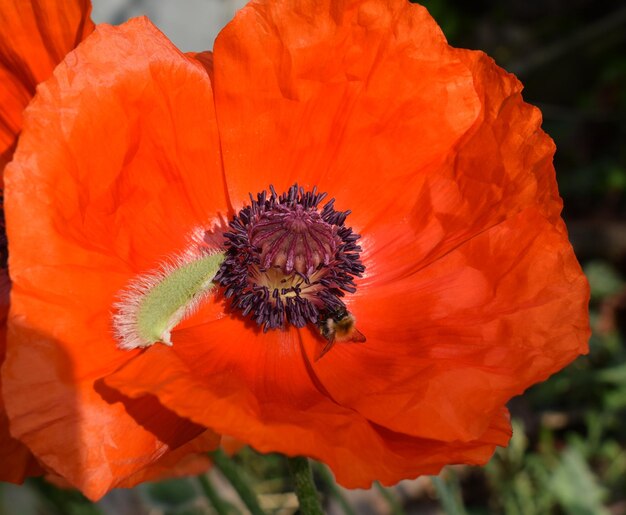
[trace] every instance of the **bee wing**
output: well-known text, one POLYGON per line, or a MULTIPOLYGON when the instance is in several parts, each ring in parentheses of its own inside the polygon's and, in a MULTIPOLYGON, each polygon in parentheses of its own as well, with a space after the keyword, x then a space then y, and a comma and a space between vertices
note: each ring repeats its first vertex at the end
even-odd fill
POLYGON ((366 341, 366 337, 355 327, 352 327, 346 334, 342 335, 336 335, 333 341, 339 343, 362 343, 366 341))
POLYGON ((322 349, 320 353, 316 358, 315 361, 317 361, 322 358, 325 354, 329 352, 333 346, 337 343, 362 343, 366 341, 366 337, 354 326, 347 334, 341 335, 333 334, 329 340, 326 344, 322 349))
POLYGON ((314 360, 317 361, 322 358, 325 354, 331 350, 335 343, 335 339, 334 334, 328 341, 322 349, 318 356, 314 360))

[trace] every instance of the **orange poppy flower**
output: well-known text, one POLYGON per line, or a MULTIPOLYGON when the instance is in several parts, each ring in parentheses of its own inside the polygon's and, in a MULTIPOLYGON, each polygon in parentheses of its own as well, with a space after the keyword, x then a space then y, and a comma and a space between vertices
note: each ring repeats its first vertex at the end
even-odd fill
MULTIPOLYGON (((14 430, 38 455, 59 462, 59 449, 74 437, 84 457, 103 438, 102 407, 90 384, 141 399, 148 393, 177 414, 266 451, 308 455, 328 463, 345 487, 366 487, 374 478, 386 483, 437 471, 447 463, 484 463, 511 436, 505 402, 587 351, 587 285, 567 239, 552 163, 554 144, 540 129, 541 113, 521 100, 521 84, 482 53, 451 48, 424 8, 399 0, 320 1, 258 0, 243 8, 217 38, 213 54, 183 55, 144 18, 116 27, 101 27, 59 67, 30 107, 23 137, 7 175, 7 218, 14 286, 4 390, 14 430), (161 339, 173 345, 150 344, 139 329, 143 301, 175 267, 220 246, 227 251, 216 280, 222 287, 161 339), (319 192, 327 192, 335 201, 326 203, 319 192)), ((90 459, 82 468, 82 477, 92 476, 90 459)))
MULTIPOLYGON (((214 434, 173 414, 161 407, 154 398, 138 401, 130 401, 112 390, 102 395, 110 401, 118 403, 117 411, 128 411, 137 419, 119 422, 123 438, 117 438, 111 431, 103 448, 83 450, 82 454, 65 460, 64 455, 70 455, 76 451, 68 442, 77 436, 68 431, 62 444, 57 441, 52 445, 59 445, 51 457, 36 453, 41 465, 24 444, 11 436, 2 398, 0 396, 0 481, 21 482, 27 476, 43 474, 45 470, 54 476, 60 474, 72 480, 72 472, 66 472, 67 467, 75 466, 78 458, 85 467, 85 453, 102 462, 92 468, 91 473, 103 476, 98 482, 104 485, 129 486, 148 479, 185 474, 194 474, 207 469, 210 463, 205 451, 216 446, 217 438, 214 434), (143 429, 167 421, 168 430, 143 429), (123 443, 126 439, 130 441, 134 454, 123 443)), ((22 2, 5 1, 0 8, 0 104, 0 171, 11 160, 22 125, 22 112, 35 93, 35 87, 50 76, 55 66, 79 43, 93 31, 94 26, 90 19, 91 4, 86 0, 74 0, 62 3, 50 0, 34 0, 22 2)), ((6 267, 6 242, 2 223, 0 278, 0 363, 4 360, 6 339, 6 318, 9 307, 9 293, 11 286, 6 267)), ((47 388, 46 378, 33 361, 22 374, 29 375, 29 387, 47 388)), ((45 401, 38 409, 54 411, 45 401)), ((66 382, 71 378, 60 372, 59 381, 66 382)), ((106 418, 102 415, 91 423, 102 424, 106 418)), ((11 389, 7 386, 6 397, 11 398, 11 389)), ((56 385, 52 389, 62 392, 62 387, 56 385)), ((29 209, 29 201, 25 200, 24 208, 29 209)), ((66 431, 61 423, 60 433, 66 431)), ((93 495, 101 495, 102 488, 93 495)), ((29 437, 23 439, 28 445, 29 437)))

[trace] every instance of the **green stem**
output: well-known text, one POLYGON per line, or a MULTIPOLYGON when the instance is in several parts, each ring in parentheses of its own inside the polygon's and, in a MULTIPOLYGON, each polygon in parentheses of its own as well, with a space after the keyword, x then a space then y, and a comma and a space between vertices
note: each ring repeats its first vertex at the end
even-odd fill
POLYGON ((332 496, 336 499, 345 515, 357 515, 349 503, 346 497, 342 492, 336 483, 333 476, 326 466, 320 463, 316 463, 314 466, 315 471, 328 488, 332 496))
POLYGON ((219 515, 228 515, 232 512, 227 504, 218 494, 210 480, 206 474, 201 474, 198 478, 203 491, 209 501, 217 513, 219 515))
POLYGON ((303 515, 322 515, 323 513, 317 490, 313 481, 311 466, 307 458, 303 457, 288 458, 289 468, 296 494, 299 500, 300 512, 303 515))
POLYGON ((444 509, 445 513, 451 515, 466 515, 466 511, 460 498, 459 491, 455 492, 452 485, 447 484, 441 477, 433 476, 431 478, 441 505, 444 509))
POLYGON ((244 478, 244 474, 236 464, 225 454, 223 450, 219 449, 209 454, 220 471, 232 485, 252 515, 265 515, 259 504, 255 493, 244 478))

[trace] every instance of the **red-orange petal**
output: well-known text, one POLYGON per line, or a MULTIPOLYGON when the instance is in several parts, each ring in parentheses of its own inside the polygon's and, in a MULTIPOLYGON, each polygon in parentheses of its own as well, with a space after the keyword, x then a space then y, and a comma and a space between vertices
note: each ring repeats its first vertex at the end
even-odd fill
POLYGON ((516 78, 495 65, 492 59, 480 52, 456 49, 456 55, 465 63, 472 74, 476 91, 481 103, 480 115, 441 163, 435 163, 424 173, 415 175, 397 195, 403 200, 390 211, 381 215, 362 231, 363 260, 367 266, 366 275, 359 285, 362 290, 370 283, 388 283, 412 275, 472 237, 529 207, 534 207, 553 224, 559 223, 562 203, 558 193, 553 164, 554 143, 541 129, 541 114, 538 109, 523 102, 521 94, 522 86, 516 78))
POLYGON ((420 474, 437 473, 442 466, 449 463, 483 463, 489 459, 496 445, 505 445, 510 434, 507 412, 503 409, 496 413, 485 433, 472 442, 445 442, 417 438, 394 432, 371 423, 357 412, 341 406, 319 391, 309 373, 310 363, 302 359, 301 347, 296 330, 279 336, 276 332, 250 339, 232 323, 223 322, 234 333, 228 346, 209 339, 198 341, 198 334, 205 335, 207 328, 192 328, 179 332, 175 348, 152 347, 106 379, 107 384, 130 396, 143 395, 147 392, 157 395, 162 402, 181 415, 247 442, 263 453, 277 451, 290 455, 304 454, 322 460, 330 465, 341 484, 348 487, 369 487, 374 478, 388 484, 420 474))
POLYGON ((179 52, 148 20, 138 19, 119 27, 101 26, 55 70, 53 77, 42 85, 28 110, 14 161, 6 168, 7 216, 13 286, 7 356, 3 371, 3 389, 13 434, 26 443, 44 464, 95 499, 198 434, 198 427, 154 405, 154 421, 149 421, 146 400, 133 404, 107 396, 96 382, 135 354, 117 349, 111 330, 111 310, 117 294, 136 274, 155 268, 168 256, 186 250, 192 230, 206 226, 220 213, 227 213, 210 81, 204 67, 179 52), (160 425, 177 431, 162 434, 154 428, 160 425))
MULTIPOLYGON (((248 5, 220 35, 215 45, 214 62, 216 106, 221 130, 226 178, 234 206, 248 192, 262 190, 264 178, 283 186, 296 181, 319 188, 338 198, 338 208, 353 210, 347 222, 362 234, 363 261, 367 268, 356 295, 346 298, 351 310, 361 322, 359 328, 373 343, 341 346, 346 361, 334 369, 332 359, 324 358, 319 366, 333 398, 359 408, 378 423, 418 436, 470 440, 483 432, 494 411, 510 397, 565 365, 586 348, 588 287, 566 239, 552 161, 554 143, 540 130, 541 113, 521 100, 521 84, 482 53, 449 48, 426 11, 400 0, 387 2, 300 3, 256 1, 248 5), (415 337, 421 321, 432 324, 431 309, 452 315, 477 292, 499 287, 502 274, 516 267, 520 299, 510 289, 472 315, 495 321, 504 309, 510 311, 521 339, 530 341, 536 348, 524 358, 537 360, 522 376, 491 385, 498 394, 483 396, 496 374, 483 374, 481 358, 499 371, 517 374, 517 350, 511 334, 472 334, 481 348, 468 367, 461 358, 456 366, 465 370, 454 389, 428 382, 410 365, 420 361, 420 346, 415 337), (471 267, 455 261, 454 284, 439 284, 428 275, 470 248, 474 254, 471 267), (411 289, 428 283, 433 303, 414 297, 411 289), (544 304, 551 306, 535 323, 525 319, 544 304), (459 409, 445 401, 460 390, 459 409), (404 331, 414 336, 384 347, 404 331), (526 251, 524 244, 532 247, 532 256, 511 254, 512 250, 526 251), (498 249, 492 249, 486 236, 498 235, 498 249), (411 416, 404 416, 404 405, 412 405, 411 416), (394 113, 398 115, 397 124, 386 124, 394 113), (510 246, 499 235, 506 228, 510 246), (379 313, 380 288, 386 291, 379 313), (369 395, 359 391, 360 384, 367 385, 369 395), (480 396, 482 403, 470 402, 472 395, 480 396), (429 409, 421 409, 420 399, 425 398, 429 409), (380 360, 392 369, 387 374, 380 360), (451 105, 457 118, 447 113, 451 105), (430 143, 424 132, 438 141, 430 143), (561 337, 563 344, 550 348, 561 337)), ((459 354, 467 347, 459 321, 437 323, 437 331, 459 332, 459 354)), ((438 373, 439 365, 425 358, 418 368, 438 373)), ((432 330, 425 345, 440 341, 432 330)), ((303 337, 313 341, 313 333, 304 330, 303 337)))
MULTIPOLYGON (((207 471, 213 465, 206 451, 215 450, 219 445, 220 437, 211 431, 204 431, 198 436, 180 447, 165 454, 159 459, 116 484, 116 488, 129 488, 146 481, 155 481, 175 477, 180 477, 197 475, 207 471)), ((46 480, 60 488, 74 488, 64 477, 53 472, 47 471, 45 475, 46 480)))
MULTIPOLYGON (((0 481, 4 481, 16 483, 21 483, 26 477, 42 473, 38 464, 28 449, 20 442, 11 436, 9 430, 9 421, 5 413, 3 398, 0 394, 0 481)), ((0 269, 0 364, 4 361, 6 346, 6 324, 9 307, 10 282, 7 269, 0 269)), ((3 387, 0 379, 0 393, 3 387)))
POLYGON ((311 0, 295 3, 288 0, 254 1, 241 10, 219 35, 214 46, 214 86, 226 178, 233 205, 239 207, 253 194, 273 183, 280 192, 297 182, 308 188, 315 186, 337 198, 338 208, 353 210, 350 221, 359 231, 382 212, 396 209, 398 191, 416 174, 448 155, 456 141, 467 131, 481 111, 470 71, 446 42, 441 30, 423 7, 402 0, 342 2, 311 0))
POLYGON ((220 437, 211 431, 207 430, 178 448, 171 451, 155 462, 144 469, 130 476, 116 486, 120 487, 129 488, 146 481, 156 481, 168 478, 197 475, 207 471, 213 465, 206 451, 215 450, 220 444, 220 437))
MULTIPOLYGON (((562 368, 580 354, 586 352, 589 333, 587 314, 588 287, 561 224, 553 225, 536 210, 530 208, 473 238, 414 274, 396 282, 378 284, 357 292, 350 300, 350 310, 357 315, 357 327, 368 337, 365 344, 338 344, 312 367, 316 376, 334 400, 361 413, 372 421, 394 430, 422 437, 446 440, 472 440, 484 432, 493 414, 511 398, 562 368)), ((316 336, 303 330, 303 339, 312 341, 310 359, 314 359, 316 336)))
POLYGON ((16 483, 22 483, 26 477, 42 474, 42 470, 37 461, 26 446, 19 441, 12 437, 9 431, 9 421, 4 410, 4 406, 0 398, 0 481, 16 483))
MULTIPOLYGON (((36 85, 48 77, 62 58, 94 29, 89 16, 91 5, 88 0, 73 0, 61 3, 56 0, 43 0, 23 1, 5 0, 0 8, 0 100, 0 188, 3 183, 4 167, 12 157, 22 125, 22 112, 34 94, 36 85)), ((7 417, 4 411, 4 403, 0 397, 0 480, 20 482, 27 476, 42 472, 37 463, 25 446, 10 436, 7 417)), ((0 364, 4 358, 6 319, 3 315, 0 328, 2 343, 0 351, 0 364)), ((5 283, 6 270, 2 270, 2 308, 8 310, 8 290, 4 288, 5 283)))
POLYGON ((22 127, 22 112, 35 93, 35 86, 50 76, 55 66, 92 31, 94 26, 90 19, 91 4, 88 0, 4 0, 0 9, 0 99, 0 172, 10 160, 15 146, 16 139, 22 127))
POLYGON ((28 347, 29 351, 11 352, 10 346, 3 374, 3 383, 7 412, 10 418, 12 434, 27 444, 30 449, 46 468, 61 476, 91 499, 98 499, 111 488, 128 484, 133 476, 145 474, 145 469, 165 458, 170 450, 174 451, 202 433, 206 429, 178 416, 166 409, 152 396, 131 400, 102 384, 94 384, 94 375, 82 378, 76 376, 72 366, 72 357, 57 348, 56 342, 49 337, 12 324, 9 329, 9 341, 28 347))
MULTIPOLYGON (((2 172, 12 156, 22 124, 22 112, 34 94, 36 85, 50 75, 54 67, 69 51, 94 29, 88 15, 91 9, 90 2, 82 0, 66 2, 61 6, 58 1, 40 0, 21 2, 6 0, 0 9, 0 58, 0 186, 2 182, 2 172)), ((10 436, 3 403, 0 398, 0 480, 21 482, 25 476, 40 473, 40 469, 35 460, 25 446, 10 436)), ((5 331, 6 319, 2 318, 2 350, 0 354, 4 359, 5 331)))
POLYGON ((233 206, 240 207, 249 192, 256 193, 272 182, 280 191, 296 181, 308 187, 316 186, 337 199, 337 208, 352 210, 347 223, 362 235, 363 259, 367 267, 360 289, 371 282, 394 281, 414 272, 480 232, 535 204, 552 222, 559 218, 561 206, 552 165, 554 142, 540 130, 541 113, 521 100, 521 83, 482 53, 448 47, 438 27, 423 8, 401 0, 358 2, 252 2, 218 35, 213 58, 216 106, 220 126, 226 178, 233 206))

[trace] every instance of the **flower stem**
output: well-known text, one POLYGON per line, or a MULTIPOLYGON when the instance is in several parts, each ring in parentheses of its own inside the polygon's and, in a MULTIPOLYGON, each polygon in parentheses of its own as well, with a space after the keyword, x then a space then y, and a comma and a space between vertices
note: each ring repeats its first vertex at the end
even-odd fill
POLYGON ((319 463, 314 463, 313 466, 315 471, 329 490, 331 494, 339 504, 345 515, 356 515, 356 513, 343 493, 336 483, 332 474, 326 465, 319 463))
POLYGON ((300 512, 303 515, 322 515, 323 513, 317 490, 313 481, 311 466, 307 458, 303 457, 288 458, 289 468, 296 494, 299 500, 300 512))
POLYGON ((456 477, 453 476, 454 484, 449 484, 439 476, 432 476, 431 478, 441 505, 447 514, 454 515, 466 515, 466 511, 463 505, 463 502, 458 489, 458 483, 456 483, 456 477))
POLYGON ((221 449, 219 449, 210 453, 211 458, 220 471, 226 478, 237 492, 241 499, 248 509, 254 515, 265 515, 259 504, 255 493, 245 479, 241 470, 221 449))
POLYGON ((212 484, 210 480, 206 474, 198 475, 198 479, 204 493, 214 509, 218 515, 229 515, 230 513, 229 507, 219 495, 212 484))

